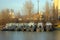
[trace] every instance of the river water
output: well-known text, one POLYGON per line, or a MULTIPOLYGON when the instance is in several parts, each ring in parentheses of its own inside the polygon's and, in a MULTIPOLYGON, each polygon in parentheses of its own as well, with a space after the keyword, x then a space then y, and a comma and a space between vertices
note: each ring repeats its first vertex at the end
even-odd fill
POLYGON ((14 31, 0 31, 0 40, 60 40, 60 31, 47 32, 26 32, 14 31))

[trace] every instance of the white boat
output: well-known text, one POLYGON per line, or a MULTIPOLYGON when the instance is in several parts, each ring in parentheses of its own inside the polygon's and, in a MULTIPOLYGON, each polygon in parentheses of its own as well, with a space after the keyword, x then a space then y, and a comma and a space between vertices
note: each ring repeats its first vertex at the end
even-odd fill
POLYGON ((46 30, 51 30, 52 28, 52 23, 50 22, 46 22, 45 26, 46 24, 46 30))

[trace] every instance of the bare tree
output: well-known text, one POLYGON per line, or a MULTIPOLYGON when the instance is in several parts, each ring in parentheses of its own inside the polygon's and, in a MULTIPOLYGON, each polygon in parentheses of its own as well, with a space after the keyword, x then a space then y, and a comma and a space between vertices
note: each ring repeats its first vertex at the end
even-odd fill
POLYGON ((33 9, 33 5, 31 1, 31 0, 30 1, 26 1, 25 5, 24 6, 25 13, 28 15, 32 14, 33 9))
POLYGON ((1 24, 3 25, 9 22, 10 19, 8 18, 10 18, 9 13, 9 9, 5 9, 7 10, 2 10, 1 15, 1 24))
POLYGON ((47 0, 46 5, 45 16, 45 21, 48 21, 50 17, 49 12, 49 4, 47 0))
POLYGON ((30 0, 26 1, 26 3, 24 5, 25 15, 29 15, 27 17, 29 18, 29 22, 30 21, 34 20, 32 19, 33 9, 33 5, 31 0, 30 0))
POLYGON ((16 15, 17 18, 20 18, 21 14, 20 16, 20 12, 19 11, 16 15))

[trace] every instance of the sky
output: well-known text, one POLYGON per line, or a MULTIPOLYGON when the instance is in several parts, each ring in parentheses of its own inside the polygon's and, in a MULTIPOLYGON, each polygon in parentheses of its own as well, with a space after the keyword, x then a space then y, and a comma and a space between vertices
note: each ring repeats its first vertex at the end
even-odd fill
MULTIPOLYGON (((10 9, 12 9, 16 12, 20 11, 20 9, 21 11, 24 6, 24 4, 26 1, 30 1, 28 0, 0 0, 0 11, 7 8, 10 9)), ((52 4, 51 0, 43 0, 39 0, 39 10, 42 11, 44 10, 46 3, 46 1, 49 1, 47 2, 51 5, 52 4)), ((31 0, 34 6, 34 11, 37 11, 38 9, 38 0, 31 0)))

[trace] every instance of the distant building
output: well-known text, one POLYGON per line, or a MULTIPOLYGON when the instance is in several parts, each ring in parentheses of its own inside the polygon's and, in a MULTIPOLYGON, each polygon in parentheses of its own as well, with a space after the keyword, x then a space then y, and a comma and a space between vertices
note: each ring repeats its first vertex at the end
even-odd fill
POLYGON ((9 16, 10 14, 11 18, 15 18, 15 15, 13 10, 12 9, 9 11, 9 16))
POLYGON ((60 19, 60 0, 54 0, 55 12, 55 16, 54 14, 55 18, 56 19, 60 19))
POLYGON ((60 0, 54 0, 54 6, 53 4, 54 8, 54 12, 53 17, 54 15, 54 20, 58 20, 58 1, 60 0))
POLYGON ((60 0, 58 2, 58 18, 60 21, 60 0))
POLYGON ((58 11, 58 18, 60 21, 60 8, 58 11))
POLYGON ((54 2, 55 10, 58 6, 58 1, 60 0, 54 0, 54 2))

